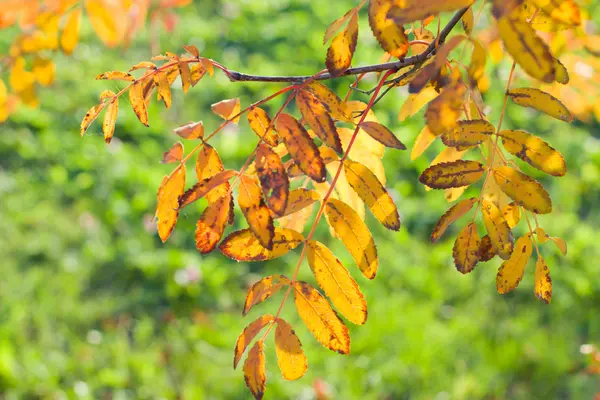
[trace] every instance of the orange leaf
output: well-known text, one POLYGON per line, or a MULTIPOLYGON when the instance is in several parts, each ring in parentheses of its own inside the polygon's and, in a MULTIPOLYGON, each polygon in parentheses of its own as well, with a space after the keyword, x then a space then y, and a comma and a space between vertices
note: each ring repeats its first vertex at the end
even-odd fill
POLYGON ((402 26, 395 23, 392 19, 388 18, 388 13, 394 2, 383 0, 371 0, 369 3, 369 23, 373 34, 385 51, 395 57, 400 58, 404 57, 407 53, 409 48, 408 39, 402 26))
POLYGON ((162 99, 166 107, 169 108, 171 104, 171 95, 170 84, 167 77, 166 73, 162 71, 159 71, 154 74, 153 78, 154 82, 157 87, 159 99, 162 99))
POLYGON ((469 211, 478 200, 478 199, 474 197, 472 198, 463 200, 451 207, 438 221, 432 231, 431 236, 431 242, 434 243, 442 236, 450 225, 458 219, 469 211))
MULTIPOLYGON (((199 152, 195 167, 197 179, 201 180, 209 178, 224 170, 223 164, 216 150, 211 146, 205 143, 199 152)), ((212 203, 229 192, 230 188, 229 182, 225 182, 209 192, 206 196, 209 203, 212 203)))
POLYGON ((319 101, 325 106, 327 110, 335 119, 346 122, 353 123, 353 120, 347 105, 329 88, 319 82, 314 81, 308 84, 304 87, 309 90, 312 94, 316 96, 319 101))
POLYGON ((254 306, 261 303, 276 293, 284 287, 291 283, 287 277, 283 275, 273 275, 264 278, 257 282, 250 288, 245 301, 244 309, 242 315, 246 315, 254 306))
POLYGON ((68 15, 67 20, 64 26, 60 39, 60 44, 63 51, 66 55, 71 55, 78 42, 80 25, 81 21, 81 8, 77 7, 68 15))
POLYGON ((289 195, 289 180, 280 158, 268 145, 262 143, 257 146, 256 161, 256 169, 261 185, 262 190, 267 202, 268 207, 277 215, 283 215, 286 209, 289 195))
POLYGON ((142 81, 137 81, 129 88, 129 99, 132 107, 136 115, 142 124, 148 127, 148 117, 146 105, 142 87, 142 81))
POLYGON ((279 367, 285 380, 295 380, 300 378, 304 375, 308 368, 307 360, 302 348, 301 342, 290 325, 282 319, 278 317, 275 335, 275 343, 278 362, 279 367))
POLYGON ((326 63, 327 68, 332 76, 336 77, 341 75, 350 67, 357 42, 358 36, 358 16, 356 13, 352 15, 347 27, 334 38, 327 52, 326 63))
POLYGON ((250 351, 244 365, 244 375, 246 384, 256 399, 259 400, 263 398, 266 387, 265 362, 264 349, 263 340, 258 340, 250 351))
POLYGON ((114 80, 131 81, 135 81, 135 78, 130 74, 125 72, 117 71, 109 71, 98 75, 94 78, 97 80, 114 80))
POLYGON ((166 152, 163 153, 163 158, 160 162, 164 164, 180 162, 183 158, 184 148, 182 142, 177 142, 166 152))
POLYGON ((274 317, 270 314, 266 314, 261 316, 254 321, 247 325, 237 339, 234 351, 234 361, 233 365, 235 369, 241 359, 243 354, 248 346, 261 330, 268 324, 274 320, 274 317))
POLYGON ((295 118, 288 114, 281 113, 276 121, 276 128, 278 132, 283 139, 290 154, 302 171, 309 177, 317 182, 324 182, 326 178, 326 171, 324 162, 321 157, 317 147, 304 128, 295 118))
POLYGON ((247 118, 250 126, 257 135, 260 138, 266 143, 272 147, 277 146, 278 142, 278 138, 275 132, 274 132, 270 117, 268 115, 264 110, 258 107, 253 107, 248 110, 247 118))
POLYGON ((295 304, 300 316, 308 328, 319 342, 331 350, 343 354, 348 354, 350 351, 350 340, 347 328, 330 306, 329 302, 315 289, 306 282, 298 281, 294 283, 295 304))
POLYGON ((114 133, 116 121, 118 113, 118 98, 112 91, 107 91, 106 95, 112 98, 107 101, 108 105, 104 116, 102 128, 105 142, 110 143, 114 133))
POLYGON ((377 122, 373 121, 365 121, 360 124, 360 128, 366 132, 370 136, 374 139, 388 147, 394 148, 402 150, 406 150, 406 146, 400 141, 396 137, 388 128, 377 122))
POLYGON ((180 209, 198 200, 215 188, 226 182, 238 172, 231 170, 226 170, 220 172, 213 176, 202 180, 197 183, 180 196, 179 201, 179 209, 180 209))
POLYGON ((107 47, 115 47, 121 40, 123 31, 118 26, 116 19, 120 14, 118 8, 114 9, 114 4, 111 3, 111 8, 102 0, 86 0, 85 4, 87 15, 92 26, 98 36, 107 47))
POLYGON ((183 93, 187 93, 191 85, 191 71, 188 63, 186 62, 179 62, 178 65, 179 71, 180 69, 180 74, 182 83, 183 93))
POLYGON ((464 274, 470 273, 476 265, 480 257, 480 245, 481 241, 477 231, 475 223, 471 222, 463 228, 457 237, 453 249, 453 256, 457 270, 464 274))
POLYGON ((157 202, 156 216, 158 220, 158 230, 159 236, 164 243, 167 240, 176 224, 179 212, 178 209, 178 200, 184 190, 185 184, 186 169, 184 164, 180 164, 169 177, 165 177, 158 191, 157 202))
POLYGON ((238 115, 240 111, 240 102, 239 98, 235 98, 221 101, 212 105, 211 106, 212 111, 219 116, 224 119, 232 122, 236 124, 239 122, 240 116, 238 115), (234 118, 232 117, 237 116, 234 118))
POLYGON ((260 245, 259 241, 249 229, 240 230, 232 233, 221 243, 219 247, 222 253, 226 256, 237 261, 261 261, 273 259, 284 255, 298 246, 305 238, 299 233, 290 229, 275 228, 273 239, 273 249, 269 250, 260 245))
POLYGON ((240 181, 238 203, 249 225, 250 229, 259 240, 260 244, 269 250, 273 250, 273 243, 274 229, 273 220, 267 206, 265 205, 260 188, 255 179, 247 175, 242 175, 240 181))
POLYGON ((224 196, 209 204, 197 222, 195 231, 196 247, 203 255, 213 251, 223 236, 224 230, 229 218, 231 195, 229 196, 224 196))
POLYGON ((192 122, 174 129, 174 133, 183 138, 184 139, 200 139, 204 137, 204 126, 202 121, 197 122, 192 122))
POLYGON ((327 145, 339 153, 343 152, 339 136, 334 122, 330 116, 326 108, 314 95, 307 91, 300 91, 296 97, 296 104, 302 115, 305 121, 319 138, 327 145))

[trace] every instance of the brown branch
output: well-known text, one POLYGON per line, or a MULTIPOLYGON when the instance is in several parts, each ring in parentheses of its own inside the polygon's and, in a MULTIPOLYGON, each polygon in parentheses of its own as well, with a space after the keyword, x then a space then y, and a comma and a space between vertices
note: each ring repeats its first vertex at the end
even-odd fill
MULTIPOLYGON (((315 80, 327 80, 339 77, 350 76, 373 72, 381 72, 390 70, 395 71, 405 67, 422 63, 435 53, 437 47, 442 44, 455 26, 461 19, 464 14, 468 9, 468 7, 460 10, 456 13, 440 33, 437 40, 431 42, 427 48, 421 53, 417 55, 402 59, 398 61, 364 66, 347 69, 344 73, 339 76, 335 77, 327 73, 319 75, 315 80)), ((283 82, 300 83, 305 81, 314 77, 314 75, 290 76, 271 76, 253 75, 231 70, 225 71, 231 82, 283 82)))

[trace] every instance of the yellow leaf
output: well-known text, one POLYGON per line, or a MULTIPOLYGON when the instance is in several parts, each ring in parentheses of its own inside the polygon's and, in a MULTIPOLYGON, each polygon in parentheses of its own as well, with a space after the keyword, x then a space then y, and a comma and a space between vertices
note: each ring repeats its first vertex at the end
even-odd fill
POLYGON ((204 126, 202 120, 197 122, 192 122, 188 124, 178 127, 172 131, 179 136, 184 139, 200 139, 204 137, 204 126))
POLYGON ((435 134, 434 136, 426 125, 421 131, 415 140, 415 143, 411 151, 411 160, 414 160, 424 153, 424 152, 433 142, 437 137, 435 134))
POLYGON ((510 14, 519 7, 523 0, 492 0, 493 4, 492 9, 492 14, 498 19, 502 17, 510 14))
POLYGON ((497 253, 492 243, 489 235, 485 235, 482 239, 480 244, 479 253, 480 257, 478 262, 485 262, 491 260, 497 253))
POLYGON ((552 203, 549 195, 541 184, 528 176, 510 167, 505 166, 494 169, 493 173, 495 180, 503 192, 505 193, 517 203, 530 211, 539 214, 546 214, 552 212, 552 203))
POLYGON ((194 64, 191 68, 191 83, 192 87, 196 85, 203 77, 206 73, 206 70, 202 64, 194 64))
POLYGON ((515 203, 516 202, 512 202, 502 207, 502 214, 508 225, 511 229, 519 223, 521 216, 520 206, 515 203))
POLYGON ((46 59, 36 56, 33 61, 32 72, 35 76, 36 80, 43 86, 47 86, 51 85, 54 80, 55 72, 55 65, 50 59, 46 59))
POLYGON ((267 207, 277 215, 284 215, 287 205, 289 193, 289 180, 280 158, 268 145, 262 143, 257 146, 256 160, 255 163, 256 167, 256 171, 260 181, 262 190, 264 195, 267 200, 267 207))
POLYGON ((481 143, 495 133, 495 129, 492 124, 485 120, 481 119, 482 120, 469 120, 459 121, 456 128, 441 135, 442 142, 447 146, 456 148, 459 150, 465 150, 481 143))
POLYGON ((566 165, 562 155, 543 140, 524 131, 516 130, 506 130, 499 133, 502 138, 503 144, 507 151, 540 170, 554 176, 564 176, 566 173, 566 165))
POLYGON ((259 240, 260 244, 269 250, 273 250, 273 243, 274 229, 273 220, 269 211, 262 197, 262 194, 259 186, 255 179, 247 175, 242 175, 240 181, 238 203, 249 225, 250 229, 259 240))
POLYGON ((400 25, 424 19, 430 16, 445 12, 454 11, 471 5, 474 0, 430 0, 425 3, 418 0, 396 0, 388 13, 388 17, 394 20, 396 24, 400 25))
POLYGON ((355 210, 342 201, 334 199, 330 199, 327 203, 325 210, 329 223, 340 238, 357 264, 362 273, 369 279, 373 279, 376 274, 378 266, 378 261, 377 252, 373 238, 366 225, 358 215, 355 210))
POLYGON ((16 92, 23 92, 33 87, 35 82, 35 76, 31 71, 26 71, 25 66, 26 63, 24 57, 19 57, 14 60, 10 73, 9 79, 10 87, 16 92))
POLYGON ((400 226, 400 220, 397 208, 391 197, 372 171, 360 163, 346 159, 344 162, 344 167, 346 174, 346 178, 349 184, 370 209, 375 217, 387 228, 393 230, 399 230, 400 226))
POLYGON ((350 351, 350 340, 347 328, 330 306, 329 302, 315 289, 306 282, 298 281, 294 283, 294 293, 296 307, 300 316, 308 328, 319 342, 331 350, 343 354, 348 354, 350 351))
POLYGON ((114 133, 116 121, 118 113, 118 108, 119 104, 118 101, 118 97, 111 91, 112 99, 108 100, 108 105, 106 108, 106 112, 104 116, 102 128, 105 142, 110 143, 114 133))
POLYGON ((250 288, 245 301, 244 309, 242 314, 245 316, 254 306, 263 302, 279 291, 285 286, 290 285, 290 281, 285 275, 273 275, 264 278, 257 282, 250 288))
POLYGON ((196 247, 202 255, 213 251, 223 236, 224 230, 229 218, 231 197, 226 195, 209 204, 206 208, 203 213, 197 221, 195 233, 196 247))
POLYGON ((294 213, 289 214, 279 218, 278 223, 281 228, 285 228, 294 230, 299 232, 303 232, 306 226, 309 221, 313 211, 314 207, 314 203, 311 204, 294 213))
POLYGON ((472 222, 464 227, 458 235, 453 248, 453 256, 457 270, 464 274, 470 273, 475 267, 480 257, 480 245, 481 241, 477 231, 476 224, 472 222))
POLYGON ((255 133, 260 138, 266 143, 271 146, 277 146, 278 142, 278 138, 275 132, 274 132, 270 117, 268 115, 264 110, 258 107, 253 107, 248 111, 247 118, 250 126, 255 133), (267 133, 267 128, 269 129, 267 133))
POLYGON ((300 233, 289 229, 275 228, 273 240, 273 249, 269 250, 260 245, 259 241, 249 229, 240 230, 232 233, 221 243, 219 247, 222 253, 226 256, 237 261, 263 261, 273 259, 284 255, 301 244, 304 238, 300 233))
POLYGON ((466 91, 466 87, 460 82, 455 85, 446 87, 443 91, 437 98, 430 102, 425 115, 427 125, 432 133, 436 135, 440 135, 452 129, 457 125, 457 121, 462 112, 462 107, 466 91))
POLYGON ((458 160, 451 162, 444 162, 433 165, 428 168, 420 175, 419 180, 421 183, 434 189, 441 189, 467 186, 475 182, 481 178, 485 170, 484 166, 480 163, 475 161, 458 160))
POLYGON ((164 164, 180 162, 183 156, 184 150, 183 144, 181 142, 177 142, 166 152, 163 153, 163 158, 160 162, 164 164))
POLYGON ((193 45, 184 45, 183 47, 188 53, 194 57, 199 57, 200 55, 199 51, 197 47, 193 45))
POLYGON ((473 12, 472 7, 469 7, 469 8, 465 13, 461 19, 462 24, 464 32, 468 34, 469 35, 471 34, 474 26, 474 16, 473 12))
POLYGON ((142 85, 142 81, 135 81, 129 90, 129 99, 132 107, 136 115, 142 124, 148 127, 148 116, 142 85))
POLYGON ((63 51, 66 55, 71 55, 78 42, 80 25, 81 21, 81 8, 77 7, 68 15, 67 20, 64 26, 60 39, 60 44, 63 51))
POLYGON ((366 132, 369 136, 388 147, 402 150, 406 150, 406 146, 386 127, 379 123, 374 121, 365 121, 360 124, 360 128, 366 132))
MULTIPOLYGON (((481 197, 494 203, 497 207, 501 209, 510 202, 509 198, 500 187, 497 183, 495 179, 486 179, 481 192, 481 197)), ((492 169, 504 165, 500 156, 501 152, 500 147, 495 147, 495 142, 490 136, 484 143, 486 149, 488 149, 488 153, 486 157, 486 162, 489 168, 490 164, 492 169)))
POLYGON ((536 265, 534 281, 534 293, 537 298, 543 301, 547 304, 551 303, 552 293, 552 282, 548 266, 544 258, 539 254, 538 255, 536 265))
POLYGON ((532 243, 530 235, 528 234, 517 240, 514 251, 509 259, 503 262, 498 271, 496 281, 497 291, 501 294, 505 294, 515 289, 520 282, 523 276, 525 268, 530 258, 532 251, 532 243))
POLYGON ((296 213, 305 208, 313 204, 320 199, 320 195, 316 191, 302 188, 297 188, 290 192, 288 198, 287 205, 284 212, 281 216, 284 216, 296 213))
POLYGON ((356 11, 356 8, 351 8, 344 16, 340 17, 330 24, 324 34, 323 41, 323 46, 332 39, 336 33, 356 11))
POLYGON ((388 13, 392 5, 392 1, 382 0, 371 0, 369 3, 369 23, 373 34, 380 44, 383 49, 394 57, 401 58, 405 56, 409 49, 408 39, 402 26, 395 23, 392 19, 388 18, 388 13))
POLYGON ((284 320, 278 317, 275 335, 275 345, 278 365, 285 380, 296 380, 300 378, 304 375, 308 368, 307 360, 300 341, 292 327, 284 320))
POLYGON ((428 49, 430 43, 435 39, 434 33, 427 29, 417 29, 413 31, 415 39, 422 42, 427 42, 425 43, 413 43, 411 46, 411 50, 413 55, 417 55, 422 53, 428 49))
POLYGON ((200 58, 201 64, 203 66, 204 70, 208 72, 210 77, 212 77, 214 73, 214 66, 211 60, 210 60, 206 58, 200 58))
POLYGON ((238 115, 240 111, 240 102, 239 98, 224 100, 217 103, 211 105, 212 111, 219 116, 224 119, 232 122, 236 124, 239 122, 240 116, 238 115))
POLYGON ((527 74, 534 78, 547 83, 552 83, 555 79, 555 66, 554 59, 548 47, 528 23, 511 15, 499 19, 497 23, 499 34, 503 41, 506 49, 513 58, 517 64, 519 64, 527 74))
POLYGON ((93 28, 98 36, 107 47, 115 47, 121 40, 122 36, 122 32, 115 18, 120 15, 118 11, 114 9, 113 4, 109 6, 104 0, 86 0, 85 5, 88 17, 93 28))
POLYGON ((226 170, 220 172, 213 176, 202 180, 197 183, 180 196, 179 201, 179 209, 180 209, 204 197, 208 193, 225 182, 226 182, 238 172, 231 170, 226 170))
POLYGON ((300 91, 296 96, 296 104, 305 121, 319 138, 327 145, 339 153, 343 152, 339 136, 334 122, 330 116, 326 108, 314 95, 307 91, 300 91))
POLYGON ((462 216, 472 209, 473 205, 478 202, 478 198, 472 197, 474 198, 464 199, 450 208, 445 214, 441 216, 432 231, 430 239, 432 243, 435 243, 445 232, 450 225, 462 216))
POLYGON ((536 228, 535 232, 538 238, 539 243, 542 244, 546 243, 547 241, 552 240, 561 252, 563 256, 567 254, 567 245, 565 241, 561 238, 548 236, 544 229, 540 227, 536 228))
MULTIPOLYGON (((205 143, 199 152, 195 166, 196 174, 198 180, 203 180, 214 176, 218 173, 224 170, 223 164, 216 150, 211 146, 205 143)), ((210 204, 219 198, 229 193, 230 187, 229 181, 224 183, 208 192, 205 196, 210 204)))
POLYGON ((324 182, 326 178, 326 171, 324 162, 321 157, 317 147, 304 128, 295 118, 288 114, 281 113, 276 121, 276 130, 283 139, 286 146, 291 156, 303 172, 312 179, 317 182, 324 182))
POLYGON ((569 83, 570 79, 568 71, 564 65, 557 59, 555 59, 555 78, 557 82, 562 84, 565 85, 569 83))
MULTIPOLYGON (((129 72, 136 70, 142 69, 151 70, 156 70, 157 68, 155 64, 151 62, 145 61, 143 61, 136 64, 129 69, 129 72)), ((165 72, 161 71, 162 72, 164 73, 165 72)))
POLYGON ((546 92, 533 88, 519 88, 517 89, 511 89, 508 93, 513 102, 521 106, 534 108, 557 119, 569 122, 573 121, 573 116, 560 100, 546 92))
POLYGON ((367 305, 357 283, 356 283, 347 270, 329 249, 321 243, 316 241, 308 241, 307 258, 312 271, 319 285, 332 302, 344 317, 356 324, 365 324, 367 317, 367 305))
POLYGON ((481 209, 483 222, 489 236, 492 244, 496 252, 501 258, 505 260, 509 258, 513 251, 514 239, 509 226, 497 206, 489 200, 483 199, 481 203, 481 209))
POLYGON ((178 205, 178 199, 183 193, 185 185, 186 168, 184 164, 180 164, 168 178, 166 176, 158 190, 156 215, 158 222, 157 226, 159 235, 163 243, 167 240, 175 226, 179 214, 178 205))
POLYGON ((399 112, 398 117, 399 121, 404 121, 408 118, 412 117, 417 113, 427 104, 434 99, 439 95, 437 91, 431 86, 426 88, 415 93, 409 94, 408 98, 403 104, 399 112))
POLYGON ((551 17, 553 19, 569 26, 577 26, 581 24, 581 19, 579 7, 573 0, 529 0, 544 13, 551 17))
POLYGON ((184 93, 187 93, 191 85, 191 71, 188 63, 186 62, 180 62, 182 61, 178 62, 178 66, 182 83, 182 88, 184 93))
POLYGON ((482 79, 484 75, 488 49, 484 48, 482 44, 478 41, 473 39, 471 41, 473 44, 473 50, 468 70, 468 74, 473 83, 477 83, 482 79))
POLYGON ((308 84, 304 87, 309 90, 326 108, 331 115, 338 120, 352 123, 353 120, 347 105, 332 91, 327 87, 319 82, 314 81, 308 84))
POLYGON ((334 38, 327 52, 326 61, 326 66, 332 76, 336 77, 341 75, 350 67, 357 42, 358 34, 358 17, 356 13, 352 15, 347 27, 334 38))
POLYGON ((274 317, 270 314, 266 314, 261 316, 244 328, 244 329, 237 339, 234 351, 234 369, 236 368, 243 354, 248 346, 257 335, 263 328, 274 320, 274 317))
POLYGON ((102 103, 94 106, 88 110, 81 122, 80 127, 80 133, 82 137, 89 127, 95 120, 103 109, 106 103, 102 103))
POLYGON ((263 398, 266 387, 265 360, 263 340, 258 340, 250 351, 244 365, 244 376, 246 384, 252 393, 255 399, 259 400, 263 398))

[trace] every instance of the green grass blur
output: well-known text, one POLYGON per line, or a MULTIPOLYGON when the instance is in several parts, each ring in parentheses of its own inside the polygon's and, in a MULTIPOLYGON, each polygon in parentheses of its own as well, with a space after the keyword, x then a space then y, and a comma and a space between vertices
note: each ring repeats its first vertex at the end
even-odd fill
MULTIPOLYGON (((248 399, 241 370, 232 370, 233 344, 244 326, 262 313, 276 311, 279 297, 269 300, 242 318, 241 309, 249 284, 271 273, 291 274, 298 253, 265 263, 235 263, 217 252, 203 257, 194 248, 193 228, 202 206, 188 208, 166 245, 161 243, 152 224, 157 188, 172 166, 159 164, 162 152, 178 139, 171 129, 189 121, 203 120, 209 132, 220 122, 210 111, 210 103, 239 96, 244 106, 276 91, 281 85, 231 83, 221 74, 205 79, 186 95, 175 86, 173 106, 167 111, 153 100, 150 110, 150 129, 141 126, 123 98, 113 144, 105 146, 98 121, 84 138, 79 138, 79 121, 103 89, 118 89, 119 83, 92 80, 100 72, 125 69, 152 56, 148 32, 144 30, 128 49, 106 49, 86 25, 81 42, 72 57, 56 56, 57 80, 52 88, 42 90, 40 109, 21 108, 0 130, 0 399, 248 399)), ((474 272, 464 277, 454 269, 450 255, 455 227, 435 246, 427 241, 432 227, 448 206, 439 191, 426 192, 416 179, 442 145, 438 144, 413 163, 408 152, 386 151, 385 161, 388 184, 401 212, 404 227, 398 233, 387 231, 368 217, 380 253, 380 271, 372 283, 359 275, 343 245, 330 237, 323 223, 317 238, 330 246, 359 282, 370 307, 366 326, 351 326, 352 355, 342 357, 321 347, 298 319, 291 303, 287 305, 282 316, 292 322, 302 341, 309 360, 309 372, 300 381, 285 382, 277 369, 272 342, 267 341, 267 399, 313 399, 315 384, 324 385, 333 399, 591 399, 600 389, 600 378, 585 373, 585 359, 579 350, 582 344, 600 342, 600 281, 599 277, 600 125, 565 124, 509 104, 504 126, 536 132, 566 156, 568 176, 550 179, 529 169, 550 191, 556 212, 539 220, 549 234, 567 239, 570 254, 563 258, 550 242, 542 248, 554 281, 554 299, 549 307, 533 296, 533 261, 517 291, 501 297, 494 288, 498 260, 479 265, 474 272)), ((309 74, 323 68, 322 33, 331 21, 344 14, 354 1, 320 3, 306 0, 199 1, 182 10, 180 22, 171 34, 160 34, 159 51, 180 52, 182 44, 196 44, 202 53, 236 70, 261 74, 309 74)), ((239 168, 256 143, 254 135, 245 123, 220 133, 212 142, 228 165, 239 168)), ((410 147, 423 124, 422 112, 402 125, 395 118, 406 93, 398 88, 375 108, 377 115, 410 147)), ((493 122, 498 118, 509 64, 490 69, 492 87, 485 99, 493 122)), ((380 52, 363 15, 356 65, 378 61, 380 52)), ((348 78, 332 82, 341 94, 352 80, 348 78)), ((1 32, 0 47, 7 48, 14 35, 1 32)), ((313 282, 306 265, 300 277, 313 282)), ((236 230, 243 226, 241 215, 236 215, 236 230)), ((375 80, 365 80, 364 88, 374 87, 375 80)), ((266 107, 273 113, 280 100, 266 107)))

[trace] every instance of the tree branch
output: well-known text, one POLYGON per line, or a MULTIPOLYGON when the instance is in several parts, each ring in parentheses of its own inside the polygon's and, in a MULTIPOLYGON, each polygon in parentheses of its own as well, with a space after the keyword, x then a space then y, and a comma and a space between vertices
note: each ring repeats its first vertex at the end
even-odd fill
POLYGON ((461 19, 464 14, 468 9, 468 7, 460 10, 456 13, 440 33, 438 40, 432 41, 426 49, 421 53, 417 55, 402 59, 398 61, 350 68, 339 76, 335 77, 328 73, 322 74, 315 78, 313 75, 293 76, 271 76, 253 75, 231 70, 227 70, 227 74, 231 82, 277 82, 300 83, 312 78, 316 80, 327 80, 340 77, 358 75, 373 72, 379 72, 391 70, 398 70, 405 67, 421 63, 434 54, 436 50, 445 40, 455 26, 461 19))

